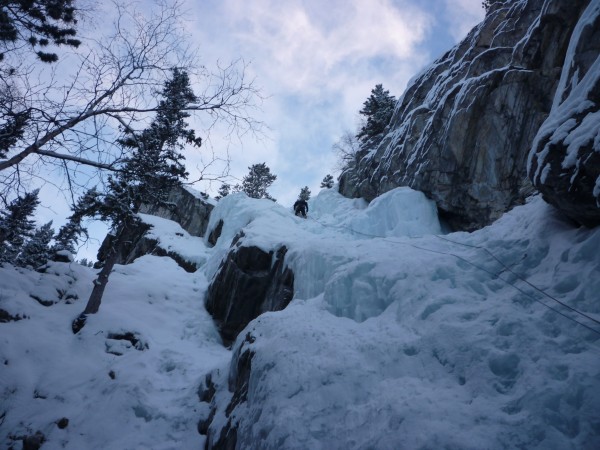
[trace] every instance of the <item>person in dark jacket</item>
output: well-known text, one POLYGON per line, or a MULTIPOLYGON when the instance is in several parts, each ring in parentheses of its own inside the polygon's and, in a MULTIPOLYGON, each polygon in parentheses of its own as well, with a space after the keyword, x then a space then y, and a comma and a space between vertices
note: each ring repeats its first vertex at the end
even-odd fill
POLYGON ((295 214, 296 216, 300 216, 304 218, 308 217, 307 216, 308 209, 308 205, 306 201, 302 199, 298 199, 294 204, 293 209, 294 207, 295 214))

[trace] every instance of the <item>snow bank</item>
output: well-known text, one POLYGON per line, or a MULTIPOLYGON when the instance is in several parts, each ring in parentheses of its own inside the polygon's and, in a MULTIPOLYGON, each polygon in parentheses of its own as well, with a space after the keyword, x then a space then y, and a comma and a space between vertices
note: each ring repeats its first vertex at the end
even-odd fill
MULTIPOLYGON (((353 208, 354 219, 335 211, 345 201, 327 192, 311 205, 317 222, 296 220, 297 230, 286 229, 288 252, 286 259, 295 272, 295 298, 285 311, 261 315, 240 336, 252 335, 251 341, 238 339, 233 354, 249 348, 253 354, 246 402, 237 403, 228 420, 236 424, 239 448, 329 449, 334 448, 596 448, 600 443, 600 434, 594 418, 600 395, 600 346, 598 321, 600 314, 597 293, 600 289, 600 256, 596 251, 600 242, 600 230, 573 229, 538 197, 513 211, 491 226, 472 234, 456 233, 445 236, 358 238, 341 224, 357 223, 368 208, 353 208)), ((232 399, 225 368, 220 372, 215 433, 226 423, 225 411, 232 399)), ((274 215, 266 219, 271 228, 246 227, 247 240, 259 242, 281 234, 283 223, 274 215)), ((383 207, 373 221, 385 223, 383 207)))
POLYGON ((71 334, 70 323, 84 307, 96 271, 76 264, 52 263, 44 274, 8 266, 0 268, 0 308, 21 320, 0 324, 0 444, 19 446, 16 438, 42 431, 47 439, 43 449, 203 448, 205 438, 197 433, 198 421, 209 417, 209 405, 198 401, 197 388, 209 372, 217 386, 211 433, 217 434, 230 418, 237 428, 239 449, 535 448, 600 448, 600 435, 596 418, 600 395, 599 335, 600 305, 597 300, 600 289, 600 230, 574 229, 537 197, 479 232, 441 235, 430 203, 419 194, 400 188, 369 204, 344 198, 328 189, 310 201, 309 220, 301 219, 276 203, 235 194, 218 201, 208 230, 224 220, 222 234, 215 247, 209 249, 166 220, 144 217, 163 246, 205 262, 200 271, 188 274, 168 258, 145 256, 126 266, 115 266, 99 313, 91 317, 79 336, 71 334), (254 342, 238 340, 232 351, 253 351, 247 397, 227 411, 234 394, 229 389, 232 361, 202 303, 209 281, 236 234, 243 230, 245 243, 269 250, 285 244, 287 264, 294 270, 294 299, 284 311, 267 313, 250 323, 241 336, 253 335, 254 342), (56 422, 68 417, 69 425, 61 430, 56 422))
POLYGON ((0 426, 0 448, 19 447, 18 438, 40 431, 46 436, 43 449, 166 449, 201 448, 203 441, 196 429, 200 405, 195 392, 203 374, 228 360, 229 352, 224 349, 210 317, 202 307, 202 298, 207 283, 203 275, 186 273, 169 258, 145 256, 126 266, 117 266, 109 281, 99 313, 89 317, 87 326, 75 337, 70 330, 71 322, 82 310, 91 290, 94 270, 76 264, 52 263, 45 274, 8 267, 0 268, 0 307, 14 315, 27 316, 23 320, 0 324, 0 426), (57 289, 71 293, 51 307, 46 307, 29 297, 41 290, 49 294, 57 289), (63 418, 68 419, 68 426, 61 430, 56 423, 63 418))

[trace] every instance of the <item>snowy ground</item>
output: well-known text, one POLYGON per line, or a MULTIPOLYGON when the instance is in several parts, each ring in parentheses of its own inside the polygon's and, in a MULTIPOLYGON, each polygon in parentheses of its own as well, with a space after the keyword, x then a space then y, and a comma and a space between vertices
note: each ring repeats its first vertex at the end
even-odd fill
POLYGON ((600 301, 600 230, 576 229, 556 216, 538 197, 512 211, 491 226, 477 232, 441 235, 434 208, 420 193, 398 188, 367 205, 326 190, 310 202, 309 220, 300 219, 273 202, 246 199, 242 194, 225 197, 213 212, 212 225, 223 217, 225 224, 217 245, 210 249, 166 221, 156 220, 153 232, 169 249, 178 249, 203 267, 193 275, 183 271, 171 259, 145 256, 128 266, 118 266, 110 281, 100 310, 77 337, 72 335, 69 323, 82 309, 90 291, 93 271, 75 264, 55 264, 44 274, 8 267, 0 269, 0 308, 28 318, 0 325, 0 445, 8 447, 18 437, 40 431, 48 438, 43 448, 92 449, 202 449, 205 440, 195 429, 209 406, 198 401, 196 390, 206 373, 216 370, 218 412, 212 427, 222 426, 231 394, 226 388, 232 352, 224 349, 202 302, 206 287, 236 232, 243 228, 248 242, 269 249, 285 243, 289 250, 285 258, 295 272, 295 298, 286 310, 261 316, 247 327, 257 340, 248 346, 255 350, 247 402, 235 410, 240 448, 333 449, 464 448, 600 448, 600 301), (134 332, 136 346, 115 336, 134 332), (62 430, 55 423, 65 416, 70 424, 62 430), (53 306, 42 306, 31 294, 44 301, 58 301, 53 306), (588 315, 584 317, 555 300, 588 315))

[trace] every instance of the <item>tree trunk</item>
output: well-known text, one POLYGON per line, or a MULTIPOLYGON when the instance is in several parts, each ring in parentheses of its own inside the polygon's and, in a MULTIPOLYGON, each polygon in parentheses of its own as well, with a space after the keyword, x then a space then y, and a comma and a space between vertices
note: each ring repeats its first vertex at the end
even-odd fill
POLYGON ((72 323, 72 331, 76 335, 85 325, 88 314, 94 314, 98 312, 102 299, 104 291, 121 249, 127 239, 128 231, 131 228, 127 225, 123 225, 117 234, 117 238, 110 248, 106 257, 104 265, 94 282, 94 287, 84 310, 72 323))
POLYGON ((118 250, 121 239, 120 237, 111 249, 106 259, 103 267, 97 277, 93 282, 94 286, 83 314, 94 314, 98 312, 105 288, 108 282, 110 274, 117 260, 118 250))

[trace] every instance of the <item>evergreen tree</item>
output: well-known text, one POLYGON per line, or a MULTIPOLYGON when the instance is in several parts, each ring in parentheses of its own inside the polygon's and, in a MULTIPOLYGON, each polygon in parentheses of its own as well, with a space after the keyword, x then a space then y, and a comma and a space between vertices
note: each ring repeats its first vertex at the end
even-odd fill
POLYGON ((88 260, 86 259, 88 258, 82 258, 78 263, 83 266, 91 268, 93 267, 93 262, 88 260))
MULTIPOLYGON (((44 49, 51 44, 58 46, 63 45, 78 47, 81 42, 74 38, 76 31, 74 27, 76 24, 74 0, 3 0, 0 7, 0 42, 3 48, 6 48, 8 43, 12 43, 18 47, 18 40, 25 40, 33 48, 44 49)), ((55 53, 39 50, 35 52, 42 62, 54 62, 59 59, 55 53)), ((0 62, 4 57, 4 53, 0 51, 0 62)))
MULTIPOLYGON (((9 150, 23 136, 30 114, 28 110, 18 112, 2 110, 0 120, 4 121, 0 125, 0 158, 6 158, 9 150)), ((5 101, 4 95, 0 95, 0 102, 5 101)))
POLYGON ((308 186, 305 186, 305 187, 301 189, 298 199, 299 200, 309 201, 311 194, 311 192, 308 186))
POLYGON ((54 231, 52 228, 52 220, 36 230, 34 234, 27 241, 23 246, 14 264, 21 267, 31 266, 35 269, 47 263, 51 256, 50 242, 54 235, 54 231))
POLYGON ((76 245, 78 236, 85 232, 80 223, 70 220, 60 228, 55 240, 55 244, 52 248, 52 253, 55 254, 60 251, 67 251, 72 254, 76 254, 76 245))
POLYGON ((371 92, 370 96, 363 104, 363 108, 358 112, 366 118, 366 122, 360 130, 356 137, 362 142, 366 142, 373 137, 382 133, 392 117, 396 101, 394 96, 389 95, 389 91, 383 89, 382 85, 378 84, 371 92))
POLYGON ((214 198, 217 200, 219 200, 225 197, 230 194, 231 188, 231 186, 227 183, 223 183, 220 188, 218 192, 218 195, 214 198))
POLYGON ((38 197, 39 189, 19 197, 9 204, 6 211, 0 212, 0 262, 15 262, 16 259, 26 239, 31 236, 32 232, 35 228, 34 221, 30 219, 39 203, 38 197))
POLYGON ((334 179, 332 175, 331 174, 327 174, 322 181, 320 187, 322 188, 326 188, 330 189, 333 187, 334 183, 334 179))
POLYGON ((141 224, 137 214, 142 203, 169 207, 167 202, 168 194, 175 186, 181 185, 181 180, 188 175, 182 162, 184 158, 180 152, 186 143, 201 146, 201 141, 189 127, 185 119, 190 116, 185 109, 197 99, 190 88, 188 73, 178 69, 173 69, 171 78, 166 82, 162 92, 162 98, 155 118, 147 128, 140 132, 126 129, 124 138, 119 140, 119 144, 132 150, 115 177, 109 177, 107 193, 101 193, 94 190, 88 191, 84 199, 78 203, 78 215, 96 217, 110 222, 114 238, 105 258, 103 267, 94 283, 94 287, 84 312, 73 324, 73 331, 77 332, 85 323, 85 317, 98 311, 106 284, 119 254, 130 238, 130 234, 141 224))
POLYGON ((482 6, 487 14, 488 13, 490 8, 491 8, 492 3, 494 3, 494 0, 483 0, 482 2, 482 6))
POLYGON ((278 177, 270 172, 270 168, 266 166, 266 163, 258 163, 260 164, 255 164, 249 167, 249 174, 242 179, 241 191, 245 192, 249 197, 258 199, 263 198, 269 199, 275 201, 268 193, 267 190, 276 179, 278 177))

